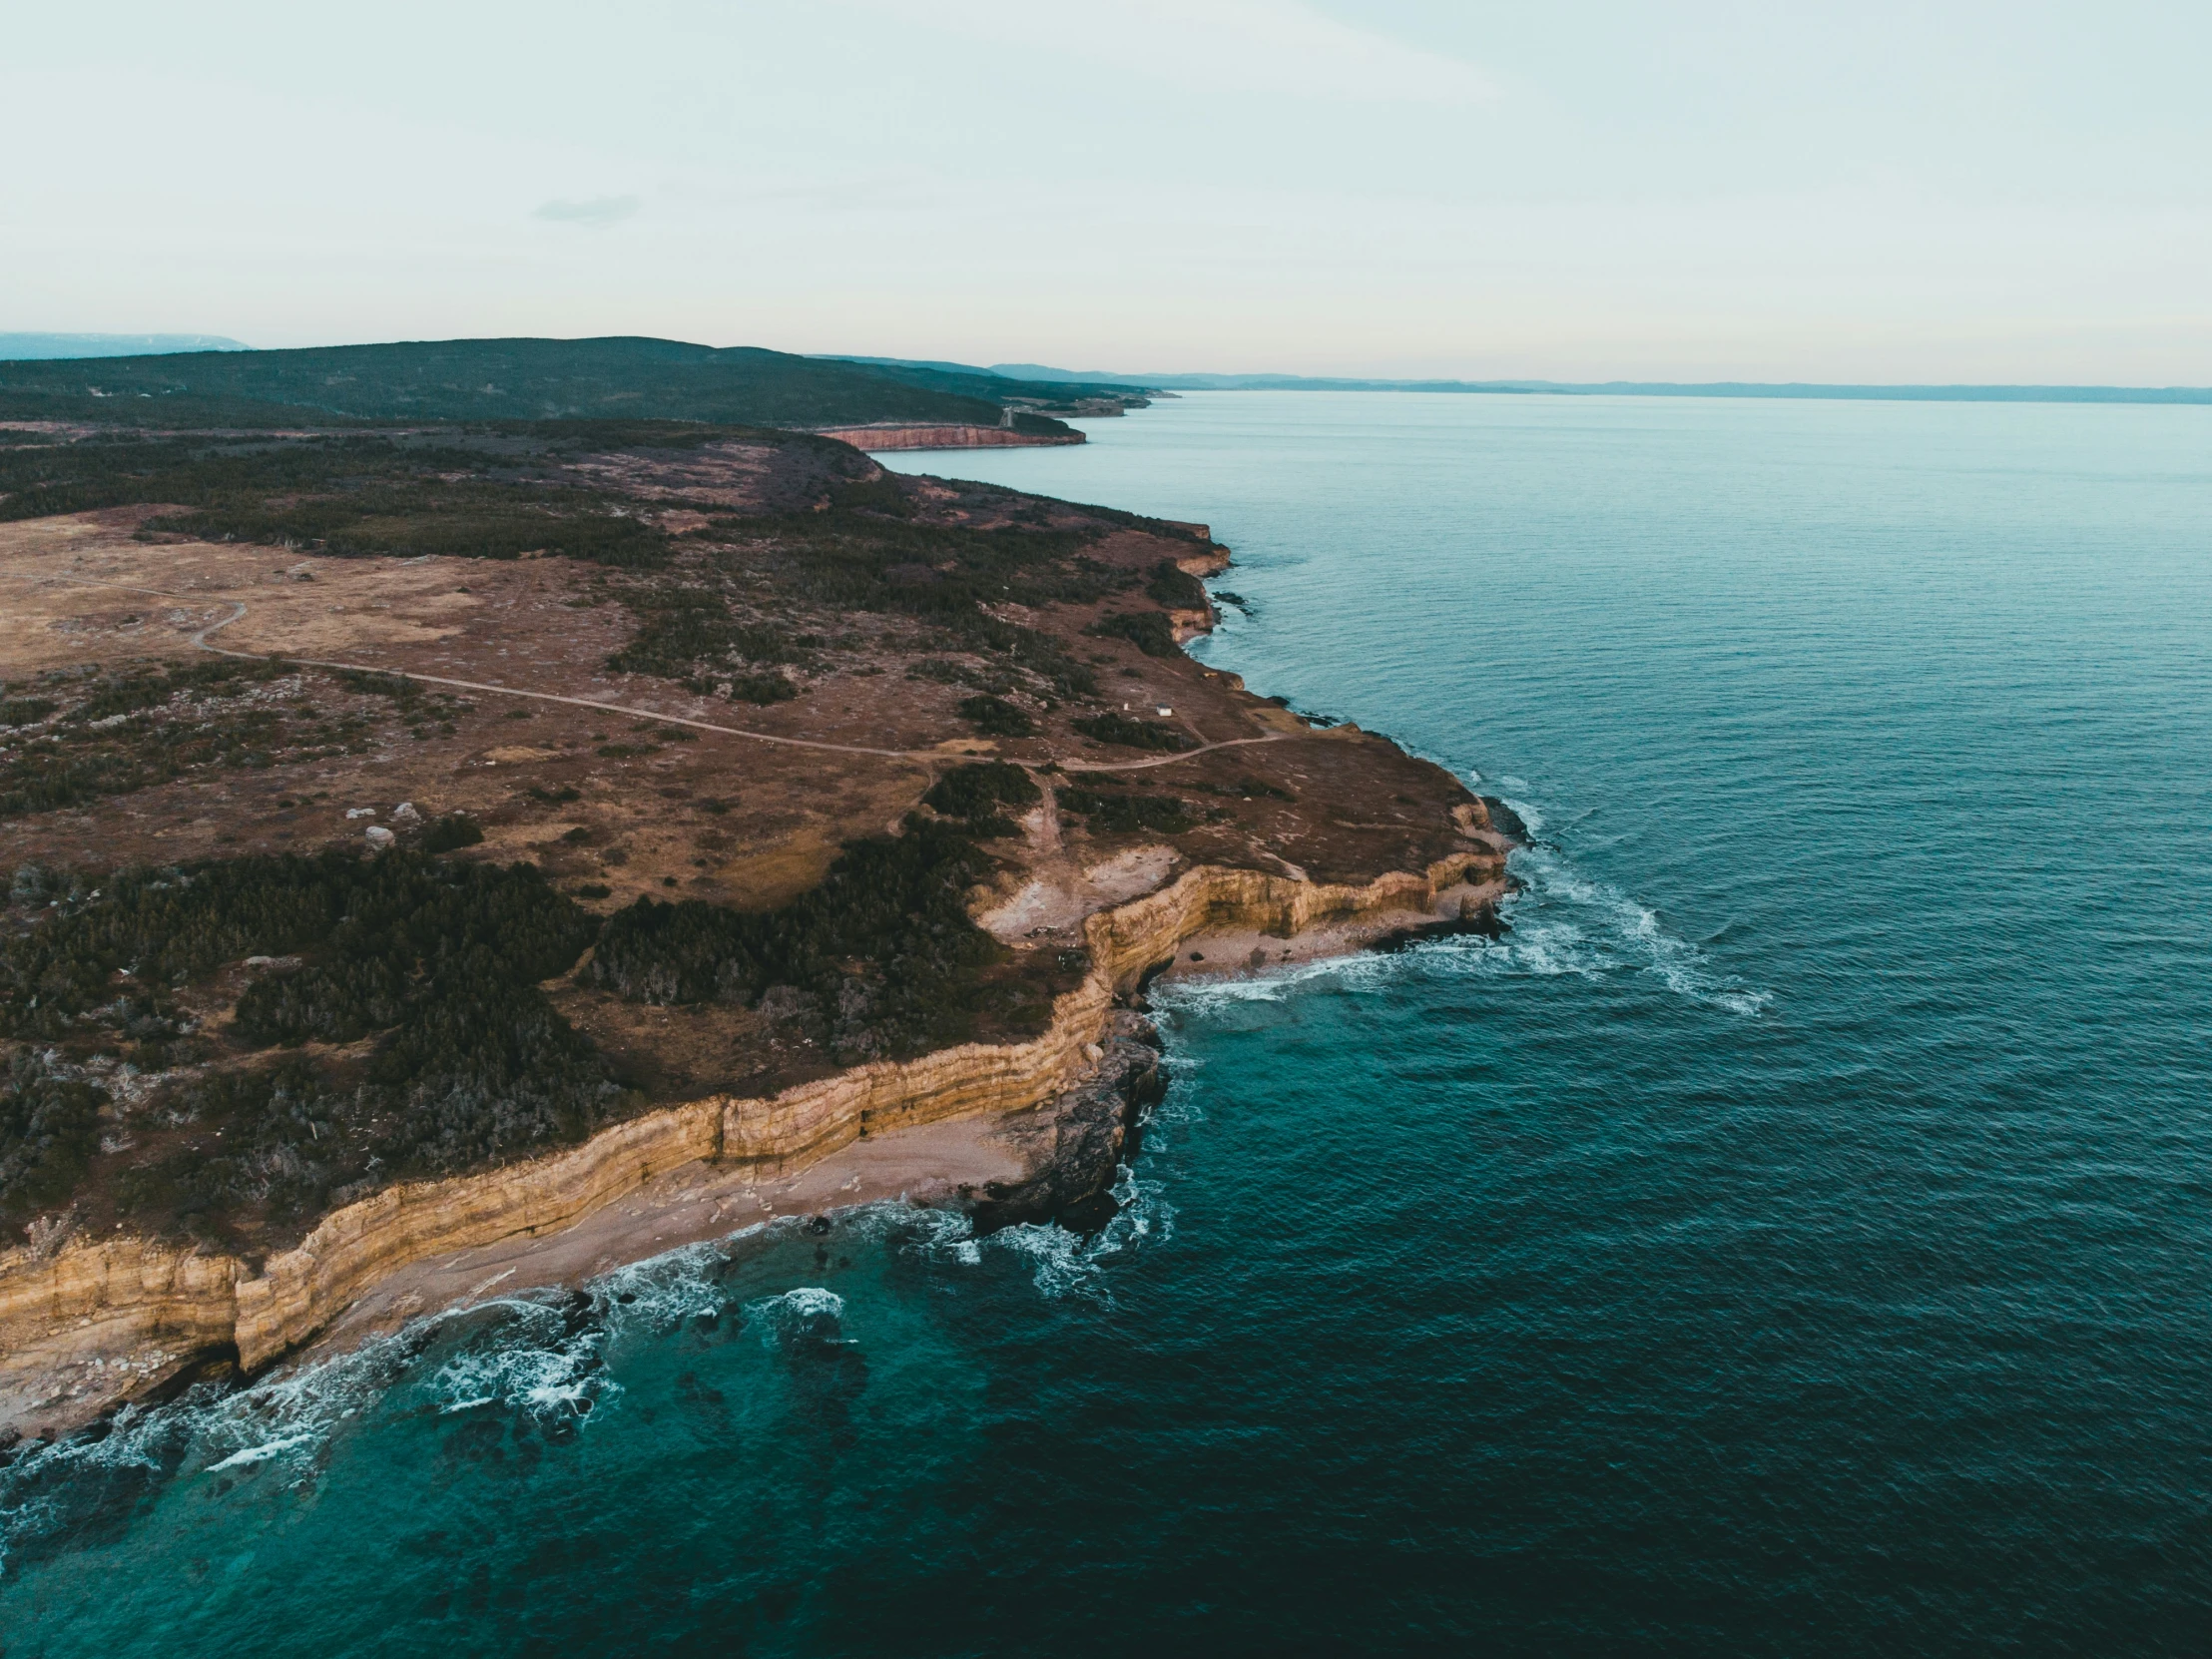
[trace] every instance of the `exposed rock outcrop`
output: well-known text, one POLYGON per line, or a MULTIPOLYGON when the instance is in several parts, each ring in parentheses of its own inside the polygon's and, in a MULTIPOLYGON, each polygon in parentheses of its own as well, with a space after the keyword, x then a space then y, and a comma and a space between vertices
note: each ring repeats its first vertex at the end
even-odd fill
POLYGON ((886 424, 822 429, 820 435, 839 440, 865 451, 981 448, 986 447, 1064 445, 1086 442, 1083 432, 1055 433, 1027 432, 1004 426, 886 424))
MULTIPOLYGON (((906 1061, 868 1064, 762 1099, 713 1096, 627 1120, 562 1153, 450 1180, 398 1185, 332 1213, 298 1246, 262 1264, 149 1241, 122 1239, 0 1254, 0 1430, 58 1431, 145 1390, 206 1351, 232 1349, 250 1372, 308 1341, 381 1276, 434 1256, 563 1228, 669 1170, 697 1160, 741 1161, 777 1171, 805 1165, 860 1137, 959 1116, 1023 1111, 1057 1094, 1079 1075, 1108 1078, 1109 1094, 1128 1080, 1128 1064, 1102 1065, 1103 1046, 1130 1038, 1114 1029, 1117 1000, 1197 934, 1241 926, 1284 938, 1326 921, 1402 912, 1410 926, 1430 921, 1437 895, 1462 881, 1492 882, 1502 874, 1503 844, 1477 830, 1478 845, 1420 870, 1393 871, 1363 885, 1329 885, 1247 869, 1197 866, 1160 890, 1089 916, 1084 925, 1092 966, 1082 985, 1058 998, 1049 1028, 1025 1044, 967 1044, 906 1061)), ((1047 1214, 1089 1195, 1072 1191, 992 1194, 1010 1217, 1022 1205, 1047 1214)), ((1122 1149, 1112 1107, 1071 1131, 1098 1139, 1109 1159, 1122 1149)), ((1098 1171, 1096 1155, 1069 1164, 1098 1171)))
POLYGON ((50 1256, 24 1249, 0 1255, 0 1438, 70 1427, 125 1399, 151 1393, 198 1358, 233 1344, 237 1317, 236 1284, 246 1267, 233 1257, 133 1238, 68 1243, 50 1256))
POLYGON ((1129 1010, 1117 1010, 1098 1052, 1095 1072, 1043 1110, 1035 1133, 1049 1143, 1035 1148, 1033 1172, 1019 1182, 991 1183, 970 1212, 979 1233, 1025 1222, 1056 1221, 1075 1231, 1092 1231, 1111 1219, 1117 1207, 1112 1191, 1119 1169, 1136 1155, 1143 1109, 1164 1094, 1156 1031, 1148 1020, 1129 1010))

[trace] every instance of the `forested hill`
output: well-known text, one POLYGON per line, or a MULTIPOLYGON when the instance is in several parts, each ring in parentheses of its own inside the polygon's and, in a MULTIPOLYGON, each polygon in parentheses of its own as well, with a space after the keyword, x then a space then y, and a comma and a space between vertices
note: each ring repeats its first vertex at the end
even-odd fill
POLYGON ((344 424, 353 420, 454 421, 618 417, 805 428, 892 421, 997 425, 1009 404, 1021 407, 1011 418, 1024 429, 1065 430, 1036 409, 1067 389, 1006 379, 987 397, 926 383, 876 367, 747 347, 719 348, 655 338, 618 336, 575 340, 512 338, 0 362, 0 419, 60 419, 136 425, 344 424))

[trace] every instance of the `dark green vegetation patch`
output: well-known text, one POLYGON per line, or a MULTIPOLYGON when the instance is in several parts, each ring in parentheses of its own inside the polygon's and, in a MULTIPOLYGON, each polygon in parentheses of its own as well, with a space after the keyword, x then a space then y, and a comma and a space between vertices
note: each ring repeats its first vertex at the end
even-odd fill
MULTIPOLYGON (((44 712, 0 739, 0 819, 75 807, 210 771, 256 770, 361 752, 373 747, 374 713, 309 693, 308 683, 322 677, 279 660, 223 658, 102 673, 56 672, 38 680, 39 698, 10 698, 9 707, 44 712)), ((427 738, 433 726, 450 734, 452 716, 470 705, 397 677, 340 671, 333 676, 346 690, 388 700, 416 738, 427 738)))
POLYGON ((984 762, 955 767, 935 782, 922 799, 925 805, 945 816, 964 821, 968 833, 980 837, 1010 836, 1019 832, 1017 827, 998 810, 1003 806, 1029 807, 1041 799, 1041 790, 1022 767, 1004 762, 984 762))
POLYGON ((980 694, 962 700, 957 706, 957 713, 984 735, 1014 739, 1031 737, 1037 729, 1030 717, 1019 707, 996 696, 980 694))
POLYGON ((1170 621, 1164 613, 1154 612, 1119 613, 1105 616, 1084 631, 1091 636, 1123 639, 1135 644, 1144 655, 1157 658, 1174 656, 1178 650, 1170 621))
POLYGON ((11 1056, 0 1073, 0 1218, 12 1220, 68 1202, 98 1149, 101 1093, 81 1077, 70 1075, 46 1055, 24 1049, 11 1056))
POLYGON ((59 695, 12 699, 4 707, 21 717, 8 723, 32 728, 0 739, 0 819, 77 806, 174 780, 196 770, 269 767, 276 757, 307 759, 342 753, 368 729, 366 720, 277 707, 250 694, 296 671, 279 662, 220 660, 169 668, 149 668, 99 676, 56 674, 43 685, 59 695))
POLYGON ((1072 722, 1076 732, 1102 743, 1153 751, 1182 752, 1197 748, 1196 740, 1179 729, 1132 718, 1117 712, 1108 712, 1096 716, 1080 718, 1072 722))
POLYGON ((456 812, 433 819, 423 828, 417 846, 424 853, 435 854, 456 850, 481 843, 485 838, 482 829, 474 818, 466 814, 456 812))
POLYGON ((698 693, 766 703, 798 696, 802 687, 784 670, 809 668, 831 643, 821 633, 829 616, 868 615, 919 623, 931 648, 977 656, 1000 666, 984 670, 938 658, 920 676, 983 684, 1000 691, 1026 682, 1040 697, 1058 700, 1095 694, 1096 677, 1047 634, 991 615, 984 607, 1009 601, 1030 605, 1093 599, 1126 583, 1126 576, 1081 555, 1094 532, 918 523, 894 484, 830 477, 812 508, 720 519, 684 553, 681 584, 662 577, 617 579, 608 589, 638 616, 640 631, 609 663, 618 672, 647 673, 676 680, 698 693))
MULTIPOLYGON (((94 439, 36 450, 0 452, 0 521, 143 503, 164 503, 185 509, 153 520, 149 528, 214 540, 236 539, 344 556, 380 554, 508 558, 540 550, 630 569, 659 564, 667 541, 659 530, 626 513, 620 498, 577 486, 558 470, 558 463, 594 448, 611 433, 555 426, 507 432, 286 437, 261 435, 94 439)), ((648 434, 678 448, 698 440, 693 431, 648 434)))
MULTIPOLYGON (((536 982, 569 968, 594 937, 597 920, 551 888, 532 865, 453 864, 398 850, 369 860, 342 853, 250 857, 180 869, 119 872, 98 891, 35 915, 0 945, 0 1035, 73 1052, 89 1044, 153 1070, 217 1054, 176 993, 245 957, 252 977, 237 1001, 233 1041, 254 1048, 368 1044, 365 1050, 218 1074, 185 1087, 167 1107, 181 1144, 126 1174, 119 1202, 151 1224, 220 1232, 220 1219, 257 1205, 278 1221, 311 1217, 347 1183, 451 1172, 580 1140, 625 1103, 589 1043, 553 1011, 536 982)), ((77 1109, 51 1076, 28 1075, 0 1092, 0 1125, 30 1125, 0 1144, 0 1162, 22 1167, 20 1204, 51 1203, 72 1142, 28 1160, 23 1147, 77 1109)))
POLYGON ((1155 565, 1145 591, 1157 603, 1171 610, 1210 610, 1205 586, 1198 578, 1185 571, 1172 560, 1163 559, 1155 565))
POLYGON ((1006 958, 1006 951, 968 917, 963 893, 989 871, 989 861, 959 829, 915 817, 898 837, 874 836, 848 844, 820 885, 775 911, 749 915, 690 899, 668 904, 644 897, 610 917, 585 977, 626 997, 658 1004, 730 1003, 753 1008, 822 1046, 841 1064, 881 1057, 903 1058, 966 1040, 986 1015, 1018 1028, 1040 1029, 1050 1012, 1033 984, 988 981, 985 971, 1006 958))
MULTIPOLYGON (((175 424, 283 426, 304 424, 302 410, 327 420, 506 421, 644 416, 671 421, 811 427, 889 421, 997 425, 1009 400, 1056 400, 1080 389, 990 376, 895 370, 746 347, 718 348, 640 336, 572 340, 506 338, 0 363, 0 418, 175 424)), ((1015 429, 1046 435, 1073 435, 1057 420, 1019 412, 1015 429)))
POLYGON ((628 587, 622 597, 642 624, 632 640, 607 660, 614 672, 646 674, 681 681, 700 695, 719 693, 733 700, 765 705, 796 699, 800 688, 774 666, 807 663, 818 640, 734 612, 728 587, 720 585, 628 587))
POLYGON ((1185 802, 1172 798, 1096 791, 1075 787, 1063 787, 1055 793, 1062 812, 1083 816, 1094 832, 1107 833, 1155 832, 1173 834, 1195 829, 1197 820, 1185 802))

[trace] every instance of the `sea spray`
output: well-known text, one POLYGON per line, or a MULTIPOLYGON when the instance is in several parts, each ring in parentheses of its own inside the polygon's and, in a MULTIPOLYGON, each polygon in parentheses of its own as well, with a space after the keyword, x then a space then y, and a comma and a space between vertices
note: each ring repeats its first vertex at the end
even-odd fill
MULTIPOLYGON (((1240 1002, 1277 1002, 1311 988, 1366 995, 1388 994, 1408 971, 1459 971, 1486 977, 1549 977, 1571 975, 1593 980, 1622 973, 1649 974, 1678 996, 1749 1018, 1766 1010, 1774 997, 1717 967, 1702 947, 1667 930, 1655 911, 1612 884, 1585 874, 1569 855, 1548 843, 1534 843, 1514 850, 1508 864, 1517 886, 1498 903, 1503 928, 1497 938, 1467 933, 1413 941, 1400 951, 1319 959, 1243 976, 1163 981, 1151 993, 1159 1007, 1195 1010, 1240 1002)), ((1543 822, 1535 808, 1516 806, 1534 829, 1543 822)))
POLYGON ((780 1251, 815 1248, 832 1238, 840 1251, 875 1250, 936 1272, 980 1265, 989 1252, 1023 1264, 1039 1295, 1097 1294, 1100 1263, 1137 1242, 1169 1236, 1173 1219, 1156 1182, 1139 1182, 1124 1166, 1114 1194, 1124 1208, 1100 1234, 1086 1239, 1045 1223, 976 1239, 966 1215, 887 1201, 856 1207, 832 1219, 783 1218, 611 1270, 574 1291, 530 1289, 425 1315, 340 1355, 284 1367, 245 1387, 202 1382, 166 1403, 125 1407, 104 1423, 52 1442, 25 1442, 0 1455, 0 1576, 64 1547, 97 1541, 180 1483, 259 1481, 300 1493, 309 1489, 349 1427, 378 1410, 425 1409, 440 1418, 511 1422, 549 1443, 569 1439, 618 1404, 626 1391, 617 1375, 624 1355, 722 1325, 753 1330, 778 1353, 842 1342, 843 1299, 819 1285, 748 1297, 740 1287, 780 1251))
MULTIPOLYGON (((2211 1587, 2200 1379, 2212 1375, 2211 1087, 2201 1033, 2212 860, 2202 620, 2212 599, 2203 411, 1238 392, 1099 423, 1084 449, 979 452, 961 467, 1084 467, 1083 494, 1222 525, 1270 619, 1225 668, 1523 777, 1579 892, 1529 866, 1506 939, 1443 939, 1245 1002, 1160 984, 1176 1081, 1134 1170, 1174 1196, 1174 1245, 1098 1258, 1110 1297, 1042 1294, 1033 1257, 945 1218, 844 1217, 778 1228, 698 1270, 719 1303, 616 1304, 601 1358, 622 1388, 556 1446, 515 1411, 441 1415, 409 1384, 339 1428, 303 1490, 299 1447, 171 1487, 0 1580, 8 1652, 95 1659, 263 1648, 378 1659, 429 1652, 1125 1653, 1132 1648, 1566 1653, 2199 1652, 2211 1587), (840 1339, 795 1361, 762 1343, 744 1308, 803 1287, 841 1297, 840 1339), (1650 933, 1696 941, 1689 995, 1659 969, 1650 933), (1102 469, 1157 430, 1163 485, 1102 469), (2082 812, 2095 828, 2054 908, 2048 862, 2079 842, 2082 812), (1787 1017, 1747 1017, 1713 998, 1764 987, 1787 1017)), ((266 1422, 205 1461, 286 1438, 266 1422)))

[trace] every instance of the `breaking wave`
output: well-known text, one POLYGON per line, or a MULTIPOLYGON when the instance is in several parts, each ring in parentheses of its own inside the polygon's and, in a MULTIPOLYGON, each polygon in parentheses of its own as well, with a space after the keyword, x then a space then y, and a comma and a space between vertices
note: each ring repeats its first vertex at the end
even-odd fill
POLYGON ((1113 1194, 1119 1207, 1109 1222, 1094 1235, 1080 1235, 1051 1222, 1021 1224, 1002 1229, 973 1244, 973 1254, 961 1259, 980 1264, 986 1251, 997 1250, 1019 1259, 1030 1267, 1035 1290, 1050 1300, 1076 1295, 1108 1307, 1114 1304, 1106 1269, 1116 1258, 1173 1239, 1175 1211, 1165 1198, 1165 1183, 1137 1178, 1126 1164, 1119 1168, 1113 1194))
POLYGON ((1563 851, 1534 844, 1513 853, 1512 867, 1524 888, 1503 906, 1511 931, 1500 939, 1452 951, 1477 972, 1540 975, 1572 974, 1593 980, 1625 971, 1651 974, 1676 995, 1741 1016, 1757 1016, 1773 1002, 1772 992, 1749 987, 1717 967, 1699 945, 1666 930, 1655 911, 1612 884, 1586 875, 1563 851))
POLYGON ((340 1356, 239 1387, 212 1382, 196 1383, 168 1403, 126 1406, 104 1422, 58 1440, 20 1445, 0 1465, 0 1572, 70 1540, 102 1537, 148 1497, 179 1478, 211 1476, 311 1485, 342 1429, 419 1371, 436 1349, 458 1342, 498 1345, 489 1354, 452 1357, 427 1380, 433 1398, 449 1401, 510 1399, 530 1407, 575 1410, 588 1396, 589 1356, 570 1343, 565 1353, 555 1335, 563 1316, 552 1306, 518 1298, 431 1315, 340 1356))
MULTIPOLYGON (((1610 883, 1590 876, 1556 845, 1538 841, 1513 850, 1509 866, 1519 886, 1499 907, 1509 929, 1499 939, 1459 936, 1418 942, 1401 954, 1428 971, 1463 972, 1482 977, 1549 977, 1568 975, 1594 981, 1630 974, 1648 974, 1677 996, 1742 1017, 1755 1017, 1772 1005, 1773 992, 1748 986, 1717 966, 1700 944, 1667 931, 1656 911, 1610 883)), ((1382 992, 1399 983, 1403 969, 1393 957, 1363 954, 1304 963, 1249 978, 1163 982, 1152 991, 1156 1004, 1173 1012, 1244 1002, 1278 1002, 1316 981, 1353 993, 1382 992)), ((1540 809, 1520 798, 1504 798, 1535 836, 1547 822, 1540 809)))
MULTIPOLYGON (((0 1575, 51 1552, 112 1535, 151 1498, 180 1481, 261 1482, 301 1491, 313 1486, 351 1424, 381 1405, 443 1417, 508 1420, 550 1441, 573 1437, 624 1393, 612 1363, 626 1343, 660 1341, 690 1324, 736 1318, 779 1354, 847 1347, 844 1298, 822 1286, 803 1285, 769 1296, 738 1297, 730 1282, 768 1250, 824 1230, 823 1222, 786 1218, 611 1271, 576 1291, 526 1291, 429 1315, 347 1353, 277 1373, 247 1386, 209 1381, 160 1405, 126 1406, 104 1422, 53 1442, 30 1442, 0 1453, 0 1575)), ((1173 1235, 1173 1214, 1156 1182, 1139 1181, 1124 1166, 1114 1193, 1124 1208, 1098 1234, 1084 1238, 1051 1224, 1020 1225, 977 1239, 968 1216, 886 1202, 837 1215, 833 1230, 847 1244, 870 1244, 956 1271, 979 1267, 995 1257, 1026 1265, 1039 1295, 1109 1300, 1101 1273, 1110 1258, 1173 1235)))

